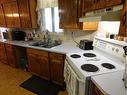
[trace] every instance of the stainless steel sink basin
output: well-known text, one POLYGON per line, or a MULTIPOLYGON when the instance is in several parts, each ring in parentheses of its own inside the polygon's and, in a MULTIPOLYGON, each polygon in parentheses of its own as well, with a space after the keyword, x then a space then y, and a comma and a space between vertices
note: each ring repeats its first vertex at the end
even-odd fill
POLYGON ((48 43, 41 41, 36 42, 31 44, 29 44, 29 46, 33 46, 46 48, 52 48, 52 47, 60 45, 61 44, 53 43, 48 43))

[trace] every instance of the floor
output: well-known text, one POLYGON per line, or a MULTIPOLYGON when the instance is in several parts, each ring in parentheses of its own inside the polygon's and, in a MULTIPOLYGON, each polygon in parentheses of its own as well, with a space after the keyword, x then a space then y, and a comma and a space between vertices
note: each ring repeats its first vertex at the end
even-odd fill
MULTIPOLYGON (((5 64, 0 63, 0 94, 3 95, 37 95, 19 86, 20 84, 26 80, 31 77, 31 74, 22 70, 13 68, 5 64)), ((62 91, 57 95, 67 95, 67 92, 66 91, 62 92, 62 91)))

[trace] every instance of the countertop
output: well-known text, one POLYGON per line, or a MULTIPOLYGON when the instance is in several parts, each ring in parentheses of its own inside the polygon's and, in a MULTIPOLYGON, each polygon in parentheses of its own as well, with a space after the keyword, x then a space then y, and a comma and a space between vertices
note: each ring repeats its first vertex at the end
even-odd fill
POLYGON ((92 80, 97 87, 105 94, 103 95, 127 95, 127 89, 125 89, 124 82, 122 80, 123 76, 123 72, 125 71, 119 71, 117 72, 109 73, 101 75, 95 76, 92 77, 92 80))
POLYGON ((38 49, 39 50, 43 50, 51 52, 60 53, 62 54, 71 53, 75 52, 74 53, 76 52, 80 52, 85 51, 83 50, 76 46, 76 45, 77 44, 72 41, 65 42, 60 45, 50 48, 46 48, 34 46, 32 46, 28 45, 34 42, 37 42, 35 41, 9 41, 1 39, 0 38, 0 42, 2 42, 14 45, 19 46, 30 48, 38 49))

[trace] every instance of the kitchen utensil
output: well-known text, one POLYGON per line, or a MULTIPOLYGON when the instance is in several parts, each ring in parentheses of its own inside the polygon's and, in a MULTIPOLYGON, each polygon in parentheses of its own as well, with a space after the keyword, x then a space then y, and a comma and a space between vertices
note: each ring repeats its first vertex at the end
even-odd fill
POLYGON ((125 83, 125 88, 127 88, 127 46, 125 46, 123 47, 126 58, 125 56, 125 69, 123 77, 124 85, 125 83))

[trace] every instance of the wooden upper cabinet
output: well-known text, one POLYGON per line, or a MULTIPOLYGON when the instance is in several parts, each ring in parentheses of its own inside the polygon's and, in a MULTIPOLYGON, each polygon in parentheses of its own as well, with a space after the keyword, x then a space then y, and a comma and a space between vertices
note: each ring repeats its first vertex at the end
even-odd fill
POLYGON ((16 0, 18 1, 19 9, 20 17, 21 23, 21 27, 28 28, 32 27, 31 26, 31 21, 30 17, 31 19, 29 12, 30 14, 29 5, 29 0, 16 0))
POLYGON ((82 8, 83 6, 83 14, 85 14, 85 12, 91 11, 95 10, 109 7, 121 4, 123 3, 123 0, 83 0, 82 2, 83 4, 82 8))
POLYGON ((0 4, 11 2, 15 1, 17 0, 0 0, 0 4))
POLYGON ((60 20, 58 21, 60 21, 59 26, 60 28, 67 29, 78 29, 79 28, 78 23, 79 25, 78 20, 78 11, 79 1, 81 0, 58 0, 59 8, 59 16, 60 20))
POLYGON ((0 26, 2 27, 6 27, 5 18, 3 10, 2 5, 0 5, 0 26))
POLYGON ((19 11, 20 15, 21 27, 26 28, 37 28, 37 23, 36 8, 36 0, 16 0, 18 1, 19 11))
POLYGON ((82 4, 83 9, 83 13, 84 12, 90 11, 94 9, 94 0, 82 0, 83 6, 82 4))
POLYGON ((11 3, 7 3, 3 4, 3 7, 5 14, 6 23, 7 27, 12 28, 19 28, 20 26, 20 22, 18 9, 17 2, 9 2, 11 3))
POLYGON ((120 28, 119 32, 119 36, 122 36, 127 37, 127 17, 126 19, 127 13, 127 0, 124 2, 124 7, 122 12, 121 15, 120 28))
POLYGON ((106 2, 106 7, 108 7, 116 5, 122 4, 124 0, 105 0, 106 2))

